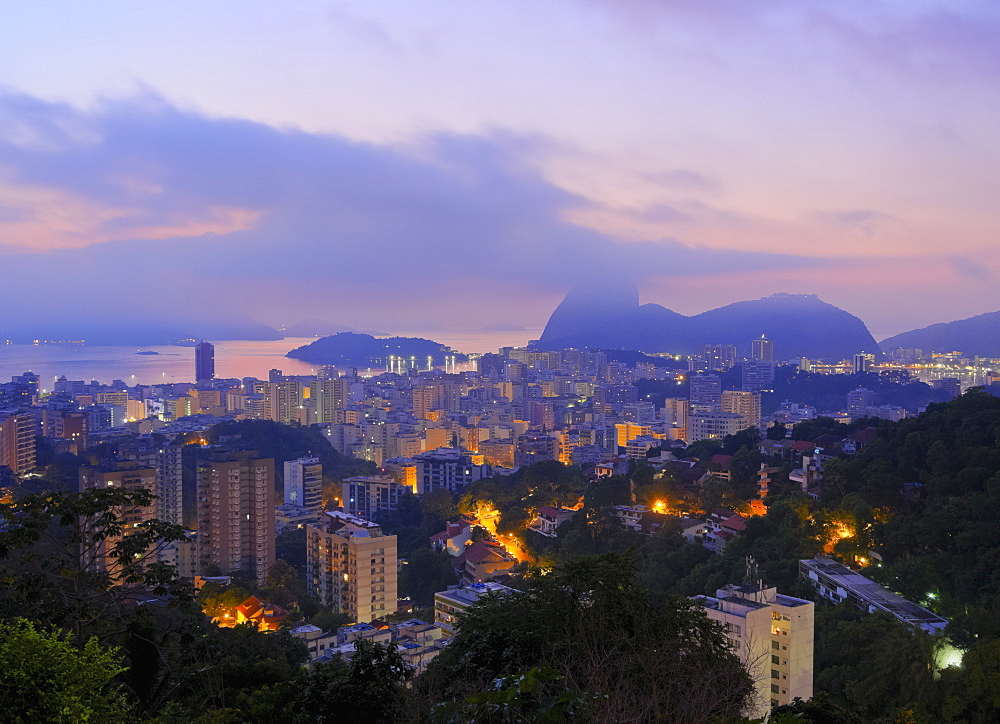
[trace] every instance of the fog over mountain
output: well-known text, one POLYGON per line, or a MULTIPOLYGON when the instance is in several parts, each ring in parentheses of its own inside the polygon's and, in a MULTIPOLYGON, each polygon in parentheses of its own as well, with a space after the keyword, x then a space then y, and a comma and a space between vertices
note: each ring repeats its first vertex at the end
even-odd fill
POLYGON ((570 292, 551 316, 536 346, 542 349, 557 349, 567 347, 601 347, 684 354, 700 353, 704 344, 720 343, 735 344, 741 354, 748 354, 751 340, 763 334, 774 341, 776 359, 803 357, 814 359, 841 359, 862 351, 880 353, 879 346, 861 319, 808 294, 776 294, 756 300, 739 302, 688 317, 656 304, 640 304, 635 287, 616 286, 609 289, 582 287, 570 292))

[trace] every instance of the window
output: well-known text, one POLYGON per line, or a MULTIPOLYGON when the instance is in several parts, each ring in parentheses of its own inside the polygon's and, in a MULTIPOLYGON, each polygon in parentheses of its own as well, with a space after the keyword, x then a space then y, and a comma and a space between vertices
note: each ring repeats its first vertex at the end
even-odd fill
POLYGON ((780 661, 778 656, 772 654, 771 659, 772 665, 779 665, 780 661))
POLYGON ((771 693, 775 694, 779 693, 779 686, 775 684, 771 684, 771 693))
POLYGON ((771 643, 772 644, 772 648, 773 650, 777 650, 779 649, 779 645, 778 641, 773 640, 771 643))
POLYGON ((776 670, 772 669, 771 672, 771 678, 774 679, 779 679, 780 677, 779 672, 776 670))

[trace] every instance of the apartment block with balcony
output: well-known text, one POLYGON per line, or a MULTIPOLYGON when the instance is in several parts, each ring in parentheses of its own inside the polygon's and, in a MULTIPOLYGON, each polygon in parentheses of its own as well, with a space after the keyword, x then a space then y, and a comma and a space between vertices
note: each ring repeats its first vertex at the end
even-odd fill
POLYGON ((307 584, 310 593, 320 598, 324 603, 338 608, 357 622, 365 622, 397 612, 397 541, 395 535, 385 535, 377 524, 340 511, 332 511, 324 514, 319 522, 306 526, 307 584))
POLYGON ((246 570, 262 583, 275 560, 275 468, 273 458, 259 458, 256 450, 243 450, 206 449, 200 452, 197 467, 198 513, 198 548, 200 574, 211 566, 217 566, 223 576, 246 570))

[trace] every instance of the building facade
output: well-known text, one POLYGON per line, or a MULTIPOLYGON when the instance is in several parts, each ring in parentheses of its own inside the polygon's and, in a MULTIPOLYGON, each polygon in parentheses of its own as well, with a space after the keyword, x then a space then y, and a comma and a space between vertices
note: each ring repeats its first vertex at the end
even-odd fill
POLYGON ((755 696, 746 713, 751 718, 764 716, 772 707, 791 703, 797 697, 807 701, 813 694, 814 605, 809 601, 778 594, 775 588, 756 583, 732 584, 716 591, 715 597, 699 596, 694 600, 704 607, 709 618, 723 625, 733 650, 742 660, 755 684, 755 696))
POLYGON ((307 585, 310 593, 317 596, 326 604, 338 608, 355 621, 365 622, 397 612, 397 550, 396 535, 385 536, 377 524, 339 511, 324 513, 320 522, 307 525, 307 585))
POLYGON ((206 450, 199 457, 197 465, 198 514, 198 547, 200 574, 204 575, 207 568, 216 565, 223 576, 243 571, 255 576, 262 583, 275 560, 275 476, 274 459, 258 457, 257 451, 206 450))
POLYGON ((347 513, 370 521, 381 512, 396 509, 401 498, 412 492, 411 488, 390 478, 371 476, 357 476, 344 479, 342 485, 342 508, 347 513))
POLYGON ((0 466, 7 466, 13 474, 19 475, 35 469, 36 463, 36 453, 35 442, 36 422, 34 416, 14 411, 6 414, 0 412, 0 466))
POLYGON ((195 347, 195 378, 198 383, 212 381, 215 376, 214 347, 213 344, 203 341, 195 347))
POLYGON ((414 457, 416 465, 417 492, 421 495, 438 488, 443 488, 453 492, 460 492, 468 484, 490 475, 490 468, 482 462, 482 455, 475 455, 453 448, 440 448, 433 451, 423 453, 414 457))
MULTIPOLYGON (((106 465, 81 467, 79 471, 79 482, 80 490, 115 488, 127 490, 138 490, 143 489, 155 494, 157 487, 157 469, 132 461, 115 461, 106 465)), ((83 550, 84 561, 99 570, 113 571, 117 565, 110 555, 111 549, 121 540, 136 530, 139 525, 148 520, 158 517, 157 505, 158 501, 154 499, 149 506, 133 506, 116 510, 123 527, 120 535, 110 536, 96 545, 94 549, 83 550)))
POLYGON ((322 511, 323 483, 322 475, 323 471, 319 458, 311 457, 306 457, 285 462, 283 467, 284 479, 283 483, 284 495, 284 504, 297 506, 313 512, 318 512, 322 511))

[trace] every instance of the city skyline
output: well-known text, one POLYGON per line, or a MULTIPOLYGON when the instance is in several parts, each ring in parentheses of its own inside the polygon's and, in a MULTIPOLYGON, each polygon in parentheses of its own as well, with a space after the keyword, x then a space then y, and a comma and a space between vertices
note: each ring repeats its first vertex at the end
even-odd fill
POLYGON ((995 291, 996 147, 998 10, 973 2, 865 3, 644 3, 581 1, 538 7, 519 2, 461 7, 448 3, 302 4, 289 8, 176 5, 170 13, 103 2, 52 12, 45 3, 14 3, 0 33, 3 42, 0 249, 7 274, 0 302, 25 322, 121 317, 124 303, 136 321, 251 318, 273 325, 316 318, 362 327, 471 329, 498 323, 538 328, 568 289, 581 279, 624 277, 639 282, 642 298, 686 314, 775 292, 812 293, 866 320, 876 337, 1000 309, 995 291), (42 278, 60 280, 43 300, 27 296, 42 278))

